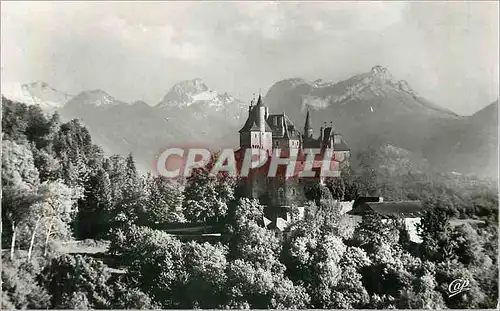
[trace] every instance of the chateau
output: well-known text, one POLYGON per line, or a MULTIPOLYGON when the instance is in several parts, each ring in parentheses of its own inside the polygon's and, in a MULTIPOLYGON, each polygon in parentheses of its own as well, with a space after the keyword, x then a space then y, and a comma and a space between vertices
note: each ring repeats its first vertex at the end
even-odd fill
MULTIPOLYGON (((314 137, 314 132, 311 124, 309 111, 307 111, 303 132, 297 128, 284 112, 275 114, 269 112, 269 108, 264 105, 260 94, 257 103, 251 102, 246 122, 240 130, 240 148, 236 153, 236 157, 240 157, 245 150, 250 148, 265 150, 270 158, 274 150, 281 149, 281 154, 288 155, 297 151, 299 165, 305 161, 307 149, 318 149, 322 152, 317 156, 322 160, 324 151, 328 149, 333 150, 334 155, 335 171, 350 166, 350 150, 340 134, 335 131, 332 124, 320 128, 319 137, 314 137)), ((288 177, 283 170, 278 169, 278 175, 274 177, 268 177, 257 170, 251 172, 242 184, 246 196, 258 199, 266 207, 265 212, 266 216, 272 223, 278 218, 286 217, 292 206, 303 207, 306 202, 305 188, 308 184, 322 182, 321 178, 308 178, 288 177)), ((312 170, 318 170, 314 166, 312 170)))

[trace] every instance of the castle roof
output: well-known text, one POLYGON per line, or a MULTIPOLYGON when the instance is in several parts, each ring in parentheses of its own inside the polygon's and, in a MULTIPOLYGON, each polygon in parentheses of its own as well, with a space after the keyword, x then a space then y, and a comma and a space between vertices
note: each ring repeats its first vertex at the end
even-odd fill
POLYGON ((343 139, 342 138, 339 144, 334 144, 333 150, 336 151, 350 151, 350 149, 349 147, 343 139))
MULTIPOLYGON (((304 144, 304 148, 319 148, 322 146, 329 146, 332 136, 339 135, 341 134, 335 133, 333 127, 321 128, 320 136, 316 139, 310 138, 305 139, 304 144)), ((334 151, 350 151, 349 147, 340 135, 340 142, 335 143, 335 139, 333 139, 334 143, 333 148, 334 151)))
POLYGON ((289 139, 290 138, 289 135, 288 127, 285 123, 284 130, 284 136, 282 136, 286 139, 289 139))
POLYGON ((251 131, 260 131, 260 129, 258 125, 254 122, 253 123, 253 124, 250 130, 251 131))
POLYGON ((253 108, 250 108, 249 114, 247 119, 244 125, 239 131, 240 133, 243 132, 247 132, 251 130, 253 123, 254 125, 252 110, 253 112, 253 108))
POLYGON ((309 108, 307 111, 305 123, 304 130, 308 131, 306 130, 310 129, 310 115, 309 108))
POLYGON ((319 139, 309 138, 303 141, 303 147, 307 149, 314 148, 320 148, 322 140, 323 139, 319 139))
POLYGON ((332 127, 328 127, 324 129, 323 141, 322 144, 323 146, 328 145, 328 143, 330 139, 330 137, 333 132, 333 128, 332 127))
POLYGON ((293 123, 285 114, 286 113, 279 113, 277 114, 270 114, 267 119, 268 123, 272 129, 274 131, 278 131, 282 128, 284 129, 284 133, 283 138, 290 139, 288 138, 296 139, 300 139, 301 133, 296 129, 294 124, 293 123), (275 126, 274 123, 270 121, 272 120, 281 117, 281 124, 277 124, 275 126))
POLYGON ((259 94, 259 95, 256 106, 261 107, 259 106, 264 106, 264 103, 263 105, 261 94, 259 94))
MULTIPOLYGON (((239 131, 240 133, 243 132, 258 131, 260 130, 257 124, 258 124, 254 110, 256 106, 254 106, 250 108, 250 109, 248 117, 244 125, 239 131)), ((268 132, 272 131, 272 130, 267 121, 265 121, 265 131, 268 132)))

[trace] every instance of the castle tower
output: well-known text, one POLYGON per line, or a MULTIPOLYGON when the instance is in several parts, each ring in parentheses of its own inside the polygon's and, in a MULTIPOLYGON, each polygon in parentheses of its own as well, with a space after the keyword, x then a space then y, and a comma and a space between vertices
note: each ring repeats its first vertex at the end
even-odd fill
POLYGON ((266 118, 267 120, 266 111, 267 110, 266 108, 262 102, 262 99, 260 93, 258 99, 256 106, 257 111, 255 112, 257 113, 256 120, 258 122, 257 126, 259 127, 260 131, 261 132, 265 132, 266 118))
POLYGON ((268 108, 263 103, 261 95, 259 95, 257 103, 249 108, 249 114, 246 123, 240 131, 240 147, 245 148, 253 148, 264 149, 270 153, 272 149, 272 131, 267 122, 268 112, 268 108))
POLYGON ((303 140, 306 141, 313 138, 313 130, 310 124, 310 115, 309 108, 307 111, 305 123, 304 128, 304 135, 303 140))

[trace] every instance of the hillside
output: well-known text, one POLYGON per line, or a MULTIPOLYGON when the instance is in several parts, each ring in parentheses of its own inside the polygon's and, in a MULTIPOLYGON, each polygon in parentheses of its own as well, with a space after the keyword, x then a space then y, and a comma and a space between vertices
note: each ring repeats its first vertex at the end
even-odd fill
POLYGON ((368 72, 356 75, 346 80, 335 83, 318 80, 311 82, 296 78, 280 81, 273 85, 265 97, 265 103, 269 106, 271 111, 284 111, 302 129, 306 110, 310 110, 312 123, 316 134, 325 123, 333 122, 337 130, 344 135, 349 145, 355 153, 370 146, 376 147, 388 144, 408 150, 431 161, 430 167, 438 171, 453 171, 483 175, 493 170, 493 153, 496 148, 496 129, 498 124, 489 112, 478 112, 478 115, 471 117, 462 117, 427 100, 414 91, 406 81, 396 80, 386 68, 375 66, 368 72), (461 148, 453 148, 448 145, 457 143, 464 134, 468 137, 461 148), (489 156, 479 165, 474 159, 478 153, 489 156), (444 159, 452 157, 458 160, 445 163, 444 159), (482 139, 472 139, 480 134, 482 139), (485 137, 482 133, 488 133, 485 137))
POLYGON ((498 100, 471 116, 455 122, 444 124, 440 131, 429 141, 426 147, 425 154, 435 166, 447 170, 452 170, 463 173, 481 176, 498 177, 498 100))

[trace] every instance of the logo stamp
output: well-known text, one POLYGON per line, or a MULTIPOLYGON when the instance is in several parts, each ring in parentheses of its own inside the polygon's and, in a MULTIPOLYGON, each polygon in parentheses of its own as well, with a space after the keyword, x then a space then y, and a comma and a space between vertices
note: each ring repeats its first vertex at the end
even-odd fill
POLYGON ((468 287, 470 283, 469 282, 468 280, 464 279, 456 279, 450 283, 448 287, 449 295, 450 298, 457 295, 462 292, 469 290, 470 288, 468 287))
MULTIPOLYGON (((253 148, 240 149, 236 151, 232 149, 220 149, 216 156, 210 149, 203 148, 168 148, 159 155, 155 161, 156 172, 167 178, 176 178, 180 176, 189 177, 194 168, 201 167, 210 168, 210 174, 217 177, 220 172, 226 172, 231 176, 248 177, 251 171, 260 171, 272 178, 283 175, 287 177, 313 178, 318 176, 323 177, 338 177, 340 173, 340 166, 334 150, 329 148, 321 149, 309 148, 300 153, 298 149, 283 150, 278 148, 268 150, 253 148)), ((346 158, 341 158, 343 163, 346 158)))

